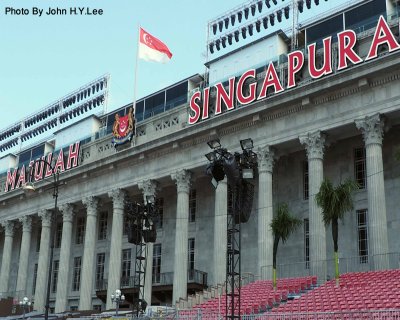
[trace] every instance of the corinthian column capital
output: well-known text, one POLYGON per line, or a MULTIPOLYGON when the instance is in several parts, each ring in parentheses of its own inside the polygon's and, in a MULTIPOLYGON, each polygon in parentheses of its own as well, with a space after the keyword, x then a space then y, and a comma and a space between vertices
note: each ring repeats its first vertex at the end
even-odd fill
POLYGON ((268 172, 272 173, 273 171, 273 167, 275 159, 274 160, 275 153, 275 149, 267 145, 268 146, 260 147, 257 152, 258 165, 258 169, 259 173, 268 172))
POLYGON ((309 160, 314 159, 321 159, 322 161, 324 154, 324 147, 326 136, 322 133, 319 131, 315 131, 317 132, 308 133, 299 137, 300 143, 304 145, 306 149, 307 155, 309 160))
POLYGON ((99 203, 99 199, 97 197, 91 196, 89 196, 82 199, 82 201, 83 205, 86 207, 87 211, 87 215, 92 215, 97 216, 97 211, 99 203))
POLYGON ((376 114, 374 115, 363 118, 364 119, 355 120, 356 127, 362 132, 365 145, 374 144, 382 144, 383 137, 384 119, 381 118, 380 114, 376 114))
POLYGON ((189 193, 190 190, 191 178, 192 175, 190 171, 183 169, 175 172, 176 173, 171 174, 171 178, 176 181, 177 191, 178 193, 181 192, 189 193))
POLYGON ((7 237, 13 237, 14 233, 14 221, 8 220, 4 220, 6 221, 2 221, 1 224, 3 226, 6 238, 7 237))
POLYGON ((23 232, 31 232, 32 230, 32 217, 30 216, 24 216, 19 218, 20 223, 22 224, 23 232))
POLYGON ((42 221, 42 227, 50 227, 51 225, 52 217, 52 213, 51 211, 46 209, 41 209, 38 214, 42 221))
POLYGON ((74 211, 74 206, 71 204, 67 204, 69 203, 61 205, 60 210, 62 212, 63 218, 63 222, 71 222, 73 221, 74 211))
POLYGON ((109 197, 111 197, 113 201, 113 207, 116 208, 123 209, 125 205, 126 191, 123 190, 118 188, 113 190, 108 193, 109 197))

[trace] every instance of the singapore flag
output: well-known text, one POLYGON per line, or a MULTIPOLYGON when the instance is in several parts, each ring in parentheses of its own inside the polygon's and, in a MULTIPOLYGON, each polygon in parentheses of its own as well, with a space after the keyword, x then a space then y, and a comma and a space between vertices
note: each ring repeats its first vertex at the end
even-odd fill
POLYGON ((139 58, 148 61, 152 61, 164 63, 168 62, 172 58, 172 54, 164 43, 141 28, 140 27, 139 34, 139 43, 138 54, 139 58))

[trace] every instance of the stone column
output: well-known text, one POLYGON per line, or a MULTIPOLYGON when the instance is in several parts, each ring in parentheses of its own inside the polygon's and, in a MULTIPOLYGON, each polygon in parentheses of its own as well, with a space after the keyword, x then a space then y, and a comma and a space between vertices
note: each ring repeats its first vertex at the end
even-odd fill
POLYGON ((385 256, 388 252, 387 221, 385 196, 384 177, 382 154, 382 149, 383 129, 384 123, 378 114, 360 120, 356 120, 356 127, 362 131, 366 149, 366 167, 367 183, 368 205, 368 223, 369 227, 371 256, 373 255, 374 266, 376 270, 388 268, 388 258, 385 256))
POLYGON ((308 159, 309 177, 309 222, 310 232, 310 264, 312 272, 318 276, 318 281, 325 281, 326 275, 326 231, 322 216, 322 209, 316 204, 315 196, 319 191, 323 178, 323 157, 325 137, 319 130, 299 137, 301 144, 305 145, 308 159))
MULTIPOLYGON (((152 277, 153 255, 153 243, 147 243, 146 246, 147 253, 146 260, 145 286, 144 289, 144 298, 148 305, 151 305, 152 287, 152 277)), ((138 185, 139 189, 141 189, 143 193, 144 203, 147 203, 147 197, 156 195, 157 182, 153 180, 147 180, 139 183, 138 185)))
POLYGON ((12 249, 14 234, 14 222, 9 220, 10 221, 2 221, 1 224, 4 228, 5 235, 4 244, 3 250, 2 261, 0 276, 0 293, 7 293, 9 289, 8 285, 9 283, 10 269, 11 263, 12 249))
POLYGON ((213 271, 214 269, 213 284, 215 285, 222 284, 226 281, 227 237, 227 203, 228 199, 227 194, 227 178, 219 182, 215 191, 214 235, 213 258, 213 264, 214 262, 213 271))
POLYGON ((79 310, 92 310, 92 296, 93 284, 95 265, 95 248, 96 240, 97 220, 99 199, 92 196, 83 199, 82 202, 87 210, 86 229, 85 233, 84 248, 80 289, 80 293, 79 310))
POLYGON ((42 224, 40 246, 38 266, 36 286, 35 292, 34 305, 34 309, 40 312, 44 312, 45 310, 46 296, 49 265, 50 239, 52 212, 48 210, 39 210, 39 216, 42 220, 42 224))
POLYGON ((63 217, 62 239, 61 244, 60 257, 58 277, 57 286, 56 296, 55 311, 56 313, 63 312, 67 310, 68 303, 69 271, 71 264, 71 246, 73 219, 74 213, 74 209, 73 205, 69 204, 65 204, 60 207, 63 217))
POLYGON ((258 189, 258 263, 258 271, 263 279, 272 279, 273 250, 273 237, 270 225, 273 218, 272 180, 274 157, 274 151, 270 146, 266 146, 258 150, 258 170, 259 174, 258 189))
POLYGON ((113 209, 112 230, 110 252, 109 268, 108 273, 109 274, 108 279, 107 300, 106 309, 113 309, 113 304, 111 300, 111 294, 115 293, 115 289, 120 289, 121 271, 122 245, 123 225, 124 203, 125 196, 126 192, 120 189, 115 189, 108 194, 113 199, 113 209))
POLYGON ((190 188, 191 172, 185 170, 181 170, 171 175, 172 179, 176 181, 177 189, 177 198, 176 219, 175 242, 174 268, 173 291, 173 296, 172 303, 175 304, 181 298, 186 298, 187 294, 188 263, 188 226, 189 204, 189 192, 190 188))
POLYGON ((25 216, 19 219, 22 224, 22 234, 20 254, 19 260, 18 273, 17 279, 16 290, 19 296, 23 297, 27 295, 26 287, 28 271, 29 261, 29 256, 31 243, 32 221, 31 216, 25 216))

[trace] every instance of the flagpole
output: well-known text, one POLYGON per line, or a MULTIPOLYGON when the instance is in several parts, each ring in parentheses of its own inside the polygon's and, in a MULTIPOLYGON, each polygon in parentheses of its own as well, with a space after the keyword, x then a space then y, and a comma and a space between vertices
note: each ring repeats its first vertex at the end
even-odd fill
POLYGON ((140 26, 138 23, 137 31, 138 29, 137 36, 137 45, 136 56, 134 72, 134 80, 133 99, 133 107, 135 113, 136 103, 136 98, 137 82, 138 64, 138 60, 139 44, 140 38, 139 40, 140 34, 140 26))

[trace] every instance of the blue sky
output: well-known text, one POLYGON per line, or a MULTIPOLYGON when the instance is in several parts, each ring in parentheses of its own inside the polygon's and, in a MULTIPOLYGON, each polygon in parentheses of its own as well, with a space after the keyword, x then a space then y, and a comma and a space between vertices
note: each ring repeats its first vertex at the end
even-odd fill
MULTIPOLYGON (((111 74, 109 110, 115 109, 133 100, 134 71, 137 37, 137 28, 140 24, 147 31, 167 44, 173 54, 172 60, 167 64, 139 61, 138 70, 137 99, 194 74, 204 72, 207 22, 213 18, 233 8, 247 2, 240 0, 158 0, 150 1, 128 0, 35 0, 1 0, 0 5, 0 111, 0 131, 5 128, 51 103, 88 82, 106 73, 111 74), (6 6, 31 9, 35 6, 47 10, 48 6, 64 8, 75 6, 103 9, 104 13, 100 16, 19 16, 5 15, 6 6)), ((312 12, 313 16, 341 3, 352 2, 341 0, 321 0, 319 6, 312 12)))

